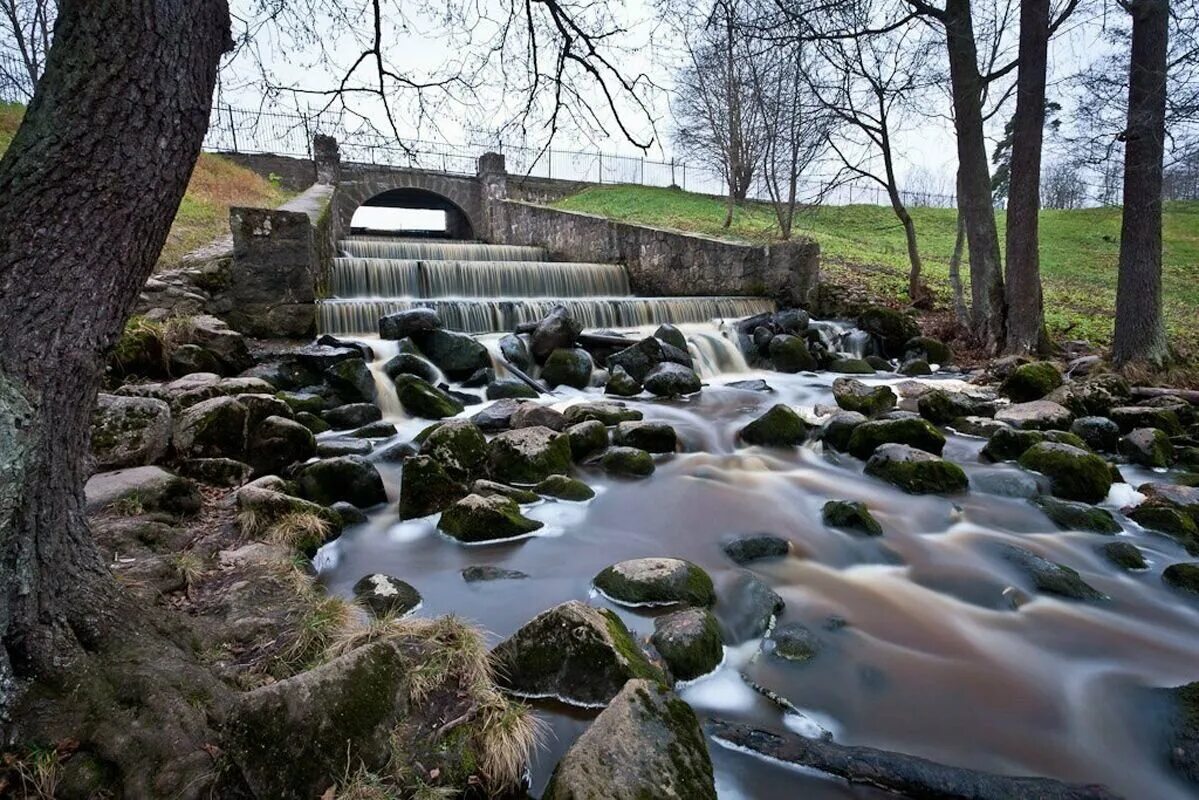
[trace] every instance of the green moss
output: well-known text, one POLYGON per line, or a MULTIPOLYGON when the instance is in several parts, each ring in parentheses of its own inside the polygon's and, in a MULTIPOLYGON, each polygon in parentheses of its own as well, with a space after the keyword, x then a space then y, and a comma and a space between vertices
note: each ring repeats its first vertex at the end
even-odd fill
POLYGON ((963 470, 957 465, 939 458, 933 457, 927 460, 882 459, 875 456, 866 463, 865 473, 893 484, 912 494, 951 493, 965 491, 968 485, 968 479, 963 470))
POLYGON ((440 419, 454 416, 463 411, 465 407, 461 402, 420 378, 412 375, 404 374, 397 377, 395 382, 398 399, 406 411, 416 416, 431 419, 440 419))
POLYGON ((1173 587, 1189 593, 1199 595, 1199 563, 1185 562, 1171 565, 1164 570, 1162 577, 1164 582, 1173 587))
POLYGON ((1105 543, 1096 548, 1099 553, 1111 563, 1125 570, 1143 570, 1148 566, 1141 551, 1133 544, 1123 541, 1105 543))
POLYGON ((1085 504, 1060 500, 1050 497, 1040 497, 1031 502, 1039 508, 1059 527, 1068 530, 1078 530, 1104 534, 1115 534, 1121 531, 1120 526, 1108 510, 1085 504))
POLYGON ((1020 365, 1004 380, 1000 387, 1000 392, 1017 403, 1021 403, 1041 399, 1062 384, 1062 377, 1056 366, 1049 362, 1044 361, 1020 365))
POLYGON ((617 614, 607 609, 599 609, 599 613, 604 617, 610 644, 626 664, 630 678, 640 678, 664 684, 666 678, 659 669, 652 664, 637 644, 634 637, 617 614))
POLYGON ((582 481, 562 475, 551 475, 533 487, 533 491, 540 494, 571 501, 584 501, 595 497, 595 492, 582 481))
POLYGON ((857 326, 871 334, 880 342, 885 356, 896 358, 902 356, 907 343, 920 335, 919 325, 911 316, 883 306, 872 306, 863 310, 858 317, 857 326))
POLYGON ((636 477, 645 477, 655 472, 655 465, 652 456, 646 451, 632 447, 617 446, 606 449, 600 459, 600 463, 606 472, 618 475, 636 477))
POLYGON ((780 372, 791 373, 814 370, 817 365, 804 340, 798 337, 787 334, 778 334, 771 339, 768 349, 769 355, 775 369, 780 372))
POLYGON ((828 370, 832 372, 844 374, 859 374, 872 375, 876 371, 873 366, 863 359, 851 358, 839 358, 834 360, 828 365, 828 370))
POLYGON ((655 569, 643 578, 636 573, 639 569, 658 559, 644 559, 612 565, 599 572, 592 583, 608 597, 620 602, 637 605, 644 604, 668 604, 679 603, 697 606, 710 606, 716 601, 714 587, 710 576, 700 567, 690 562, 677 559, 660 559, 669 563, 665 569, 655 569))
POLYGON ((688 609, 655 619, 655 631, 651 638, 653 645, 666 662, 676 680, 690 680, 713 671, 723 658, 723 646, 721 634, 715 617, 705 609, 688 609))
POLYGON ((1127 512, 1128 517, 1138 524, 1148 529, 1168 535, 1180 543, 1190 555, 1199 556, 1199 525, 1189 516, 1174 508, 1150 502, 1142 504, 1127 512))
POLYGON ((918 418, 869 421, 857 426, 850 437, 847 448, 851 454, 859 458, 868 458, 879 445, 891 443, 905 444, 935 455, 942 453, 946 441, 944 435, 926 420, 918 418))
POLYGON ((822 508, 822 517, 824 524, 833 527, 847 528, 859 531, 869 536, 880 536, 883 532, 882 528, 864 503, 840 500, 827 501, 822 508))
POLYGON ((904 356, 908 359, 918 358, 943 366, 951 364, 953 360, 953 354, 951 348, 939 340, 931 337, 923 336, 918 336, 909 340, 904 346, 904 356))
POLYGON ((438 524, 440 530, 460 541, 473 543, 513 538, 533 532, 543 527, 544 523, 524 517, 515 501, 501 495, 484 496, 471 494, 449 506, 441 515, 438 524))
POLYGON ((741 429, 738 437, 747 444, 770 447, 794 447, 803 443, 808 433, 807 425, 792 408, 784 404, 775 404, 764 414, 741 429))
POLYGON ((1112 482, 1109 466, 1101 457, 1078 448, 1058 443, 1042 442, 1033 446, 1020 456, 1018 463, 1026 469, 1041 473, 1049 479, 1052 493, 1057 497, 1096 504, 1106 498, 1112 482))

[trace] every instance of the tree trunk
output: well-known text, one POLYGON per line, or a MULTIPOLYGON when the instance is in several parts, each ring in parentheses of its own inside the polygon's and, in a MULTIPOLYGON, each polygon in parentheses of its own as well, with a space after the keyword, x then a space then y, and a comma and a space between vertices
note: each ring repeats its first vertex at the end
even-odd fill
POLYGON ((219 58, 232 42, 226 0, 63 0, 47 66, 22 124, 0 165, 0 558, 0 696, 7 707, 22 678, 50 678, 81 653, 97 647, 122 619, 117 589, 88 532, 83 494, 89 450, 90 420, 108 349, 119 335, 131 307, 154 266, 193 169, 207 125, 219 58))
POLYGON ((981 346, 996 353, 1005 341, 1006 307, 996 223, 992 199, 982 108, 982 86, 977 64, 977 53, 969 0, 946 0, 943 18, 945 24, 952 91, 959 169, 958 204, 966 229, 971 281, 973 330, 981 346))
POLYGON ((1019 67, 1010 164, 1010 181, 1006 236, 1006 250, 1008 323, 1006 349, 1010 353, 1025 354, 1037 351, 1046 340, 1039 261, 1038 216, 1040 205, 1040 179, 1045 109, 1045 96, 1050 7, 1050 0, 1022 0, 1020 20, 1019 67))
POLYGON ((1162 258, 1162 192, 1169 12, 1169 0, 1130 0, 1129 9, 1133 19, 1129 79, 1128 121, 1122 137, 1125 142, 1125 173, 1113 357, 1114 363, 1144 362, 1160 366, 1167 358, 1168 352, 1162 313, 1161 280, 1162 258))
POLYGON ((909 298, 914 306, 922 308, 927 306, 931 298, 928 290, 921 280, 922 263, 919 251, 915 224, 901 197, 894 168, 893 155, 890 137, 886 98, 882 91, 878 91, 876 95, 878 111, 880 148, 883 156, 887 191, 892 210, 903 227, 910 267, 908 285, 909 298))
POLYGON ((969 309, 966 303, 960 275, 960 265, 965 242, 965 227, 963 215, 959 212, 956 217, 956 232, 953 250, 949 261, 948 270, 952 293, 955 316, 959 324, 968 329, 972 328, 969 309))

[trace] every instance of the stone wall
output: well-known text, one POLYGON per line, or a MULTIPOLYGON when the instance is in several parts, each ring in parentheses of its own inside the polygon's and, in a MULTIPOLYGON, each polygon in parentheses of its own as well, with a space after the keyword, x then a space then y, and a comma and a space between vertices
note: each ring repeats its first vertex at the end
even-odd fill
POLYGON ((641 295, 679 296, 692 295, 766 295, 790 306, 804 301, 808 291, 819 282, 819 244, 806 238, 769 245, 744 244, 619 222, 596 216, 561 210, 515 200, 495 200, 492 217, 494 242, 545 246, 555 259, 597 262, 620 262, 626 264, 634 292, 641 295))
POLYGON ((299 192, 304 191, 316 181, 316 169, 313 160, 268 154, 218 153, 222 158, 248 169, 265 178, 277 177, 281 186, 288 191, 299 192))

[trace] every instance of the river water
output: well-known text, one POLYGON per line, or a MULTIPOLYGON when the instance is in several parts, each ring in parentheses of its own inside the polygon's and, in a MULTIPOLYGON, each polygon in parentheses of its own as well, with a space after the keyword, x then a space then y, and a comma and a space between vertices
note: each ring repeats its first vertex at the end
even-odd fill
MULTIPOLYGON (((965 467, 972 489, 958 498, 914 497, 862 474, 862 461, 810 444, 789 452, 738 446, 735 432, 776 403, 787 403, 815 421, 814 408, 832 404, 832 374, 789 375, 748 370, 714 327, 685 326, 707 384, 701 394, 681 400, 629 400, 648 419, 672 424, 685 452, 655 457, 658 469, 647 480, 616 480, 595 469, 576 469, 598 496, 584 503, 547 500, 526 508, 526 514, 546 524, 535 536, 509 543, 468 547, 436 533, 436 516, 399 523, 396 512, 401 465, 378 463, 392 502, 321 550, 317 566, 329 590, 346 595, 362 575, 381 571, 408 581, 424 595, 420 615, 456 614, 478 623, 496 643, 542 611, 572 598, 610 607, 642 638, 652 633, 654 610, 618 607, 592 591, 591 578, 605 566, 624 559, 655 556, 686 558, 706 568, 718 586, 718 617, 732 604, 723 592, 740 569, 721 550, 721 540, 732 533, 771 532, 792 541, 792 555, 747 567, 787 602, 778 622, 800 622, 820 635, 822 650, 808 663, 794 664, 759 655, 757 640, 728 648, 718 671, 678 689, 701 717, 720 716, 771 730, 805 732, 822 725, 841 743, 886 748, 969 768, 1103 784, 1130 798, 1185 798, 1193 795, 1169 773, 1147 728, 1143 687, 1172 686, 1195 680, 1199 654, 1199 605, 1164 587, 1160 571, 1186 554, 1170 540, 1143 530, 1117 513, 1125 532, 1152 564, 1146 572, 1128 573, 1111 566, 1093 549, 1112 537, 1059 530, 1037 509, 1011 492, 1032 478, 1017 467, 980 462, 982 439, 951 434, 943 456, 965 467), (994 541, 1015 544, 1076 569, 1110 601, 1081 603, 1040 595, 992 549, 994 541), (829 499, 864 500, 885 529, 883 537, 867 539, 823 526, 820 507, 829 499), (492 565, 527 573, 527 579, 466 583, 460 573, 470 565, 492 565), (790 715, 749 687, 740 674, 792 701, 806 716, 790 715), (725 385, 762 377, 774 390, 765 394, 725 385), (1016 610, 1004 592, 1011 585, 1026 590, 1032 599, 1016 610)), ((721 798, 869 798, 889 796, 710 743, 721 798)), ((532 766, 533 794, 540 794, 556 762, 596 713, 537 702, 550 731, 532 766)), ((392 397, 380 402, 406 441, 430 423, 405 417, 392 397)), ((1114 511, 1141 498, 1129 485, 1116 485, 1105 504, 1114 511)), ((601 391, 560 389, 553 406, 602 398, 601 391)), ((1165 477, 1136 467, 1121 467, 1131 486, 1165 477)), ((901 378, 880 374, 865 383, 898 383, 901 378)), ((373 340, 382 362, 388 344, 373 340)))

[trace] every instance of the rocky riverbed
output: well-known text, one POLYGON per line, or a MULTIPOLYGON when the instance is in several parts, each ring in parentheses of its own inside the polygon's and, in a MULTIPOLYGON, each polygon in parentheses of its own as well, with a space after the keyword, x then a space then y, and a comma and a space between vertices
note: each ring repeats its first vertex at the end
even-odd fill
MULTIPOLYGON (((206 598, 229 584, 232 554, 254 539, 311 557, 321 587, 377 618, 461 616, 486 630, 496 689, 549 726, 528 764, 531 794, 548 797, 870 797, 859 782, 919 795, 939 780, 955 796, 1010 796, 1033 788, 998 776, 1039 776, 1045 797, 1187 797, 1198 775, 1193 691, 1166 691, 1195 681, 1199 615, 1199 446, 1195 407, 1177 397, 1141 397, 1091 358, 1067 365, 1007 359, 969 373, 956 371, 949 347, 923 336, 910 316, 868 308, 851 325, 814 322, 803 311, 784 311, 727 324, 586 332, 563 309, 507 335, 472 337, 445 330, 434 313, 416 308, 380 320, 380 337, 251 348, 213 319, 194 320, 165 352, 146 355, 128 341, 114 367, 127 374, 101 399, 94 437, 99 472, 88 485, 89 505, 105 519, 226 507, 228 539, 209 544, 185 592, 206 598), (820 770, 784 768, 787 758, 820 770), (792 747, 796 736, 824 745, 792 747)), ((162 573, 160 592, 179 593, 175 555, 146 545, 138 575, 162 573)), ((259 653, 271 624, 267 613, 237 652, 259 653)), ((221 624, 248 627, 255 600, 238 594, 240 605, 221 624)), ((263 672, 230 667, 230 678, 253 690, 263 672)))

